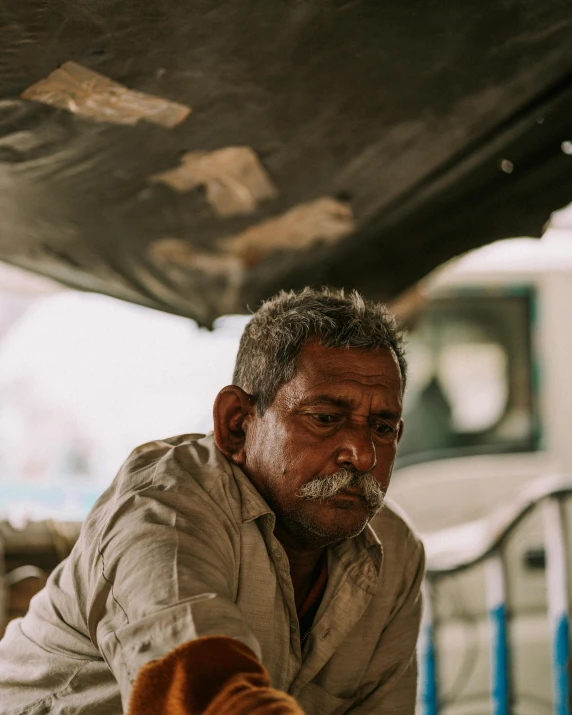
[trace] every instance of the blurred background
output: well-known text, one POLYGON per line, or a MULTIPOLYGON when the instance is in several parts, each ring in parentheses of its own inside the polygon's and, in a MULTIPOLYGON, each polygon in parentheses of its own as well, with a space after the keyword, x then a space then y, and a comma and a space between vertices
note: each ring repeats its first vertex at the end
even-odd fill
POLYGON ((389 495, 422 535, 427 552, 426 604, 419 646, 421 715, 571 715, 569 622, 572 563, 572 396, 572 209, 558 210, 572 200, 572 14, 562 0, 453 2, 342 0, 291 2, 127 2, 51 0, 50 4, 8 0, 0 4, 0 635, 7 620, 23 613, 54 567, 72 550, 84 517, 136 444, 176 434, 210 431, 213 397, 230 379, 241 330, 260 300, 283 288, 326 285, 358 289, 367 297, 387 301, 408 330, 410 377, 405 406, 405 427, 389 495))
MULTIPOLYGON (((572 345, 569 314, 572 304, 572 208, 555 213, 543 239, 510 239, 490 244, 447 262, 390 304, 407 329, 410 376, 405 402, 405 428, 390 493, 427 540, 433 642, 440 664, 434 692, 426 681, 420 691, 420 712, 460 713, 490 712, 495 667, 486 571, 481 559, 495 533, 487 519, 511 521, 501 510, 517 503, 528 487, 556 474, 567 480, 572 473, 572 450, 570 444, 572 379, 566 369, 572 345)), ((223 316, 208 331, 191 320, 100 295, 69 290, 49 280, 1 263, 0 268, 0 529, 5 553, 2 622, 24 613, 33 594, 42 587, 50 571, 72 548, 83 519, 134 446, 149 440, 185 433, 206 433, 212 429, 212 404, 219 389, 230 382, 240 335, 249 315, 223 316)), ((513 713, 552 713, 554 700, 551 672, 551 629, 547 618, 546 557, 540 516, 534 511, 502 541, 506 591, 510 585, 512 656, 510 673, 513 713)))
MULTIPOLYGON (((153 439, 185 433, 206 433, 212 429, 212 404, 219 389, 230 382, 240 336, 249 315, 230 315, 217 319, 211 331, 191 320, 101 295, 66 289, 58 283, 0 262, 0 516, 16 524, 46 516, 82 518, 96 496, 110 483, 121 463, 135 446, 153 439)), ((408 331, 409 383, 405 404, 407 429, 399 449, 398 472, 418 463, 456 456, 538 451, 545 437, 540 415, 543 400, 540 379, 544 325, 538 326, 538 291, 551 279, 572 274, 572 211, 572 207, 555 214, 550 228, 542 239, 511 239, 494 243, 447 262, 390 304, 408 331)), ((564 329, 572 303, 562 302, 550 318, 564 329)))
MULTIPOLYGON (((405 402, 405 428, 390 494, 427 539, 430 599, 433 609, 431 632, 440 663, 433 690, 425 677, 420 692, 419 712, 467 713, 490 712, 495 667, 486 571, 481 559, 495 533, 486 519, 512 520, 498 511, 517 502, 528 486, 557 473, 565 478, 572 474, 570 376, 564 372, 572 346, 569 313, 572 306, 572 208, 555 213, 543 239, 510 239, 490 244, 447 262, 391 303, 407 330, 410 377, 405 402)), ((33 594, 42 587, 50 571, 72 548, 83 519, 134 446, 149 440, 185 433, 206 433, 212 429, 212 404, 219 389, 230 382, 239 339, 249 315, 219 317, 211 331, 200 327, 194 321, 97 294, 79 292, 6 264, 0 264, 0 530, 5 554, 2 623, 24 613, 33 594)), ((542 524, 535 511, 502 541, 507 589, 510 583, 512 657, 510 673, 513 713, 552 713, 554 702, 551 673, 551 630, 547 618, 546 561, 542 524)), ((422 668, 427 661, 420 643, 422 668)))
POLYGON ((0 276, 0 445, 0 484, 3 515, 14 521, 44 515, 82 517, 94 496, 109 484, 121 463, 136 445, 161 437, 212 429, 211 405, 218 390, 230 382, 239 338, 248 316, 231 316, 218 319, 213 331, 199 328, 194 321, 98 295, 66 290, 54 283, 2 264, 0 276), (66 501, 57 501, 54 494, 68 494, 66 501))

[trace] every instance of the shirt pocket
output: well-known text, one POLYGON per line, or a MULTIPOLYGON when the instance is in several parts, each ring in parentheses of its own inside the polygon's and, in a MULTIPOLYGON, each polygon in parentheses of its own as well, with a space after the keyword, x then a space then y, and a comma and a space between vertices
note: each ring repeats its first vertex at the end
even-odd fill
POLYGON ((301 706, 308 715, 342 715, 350 710, 357 698, 353 697, 340 697, 333 695, 314 683, 310 682, 299 693, 296 698, 301 706))

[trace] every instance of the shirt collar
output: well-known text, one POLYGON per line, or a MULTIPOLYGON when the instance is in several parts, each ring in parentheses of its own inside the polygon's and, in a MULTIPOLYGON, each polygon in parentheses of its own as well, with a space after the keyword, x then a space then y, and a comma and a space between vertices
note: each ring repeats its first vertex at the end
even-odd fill
POLYGON ((268 505, 241 468, 231 462, 218 448, 215 443, 214 437, 214 433, 211 432, 203 438, 205 445, 209 451, 211 463, 225 473, 233 476, 239 490, 241 498, 241 514, 242 522, 245 523, 252 521, 263 515, 268 514, 275 518, 274 514, 268 505))
POLYGON ((271 515, 275 522, 275 514, 241 468, 229 462, 234 477, 238 486, 241 496, 241 513, 243 523, 248 523, 264 515, 271 515))

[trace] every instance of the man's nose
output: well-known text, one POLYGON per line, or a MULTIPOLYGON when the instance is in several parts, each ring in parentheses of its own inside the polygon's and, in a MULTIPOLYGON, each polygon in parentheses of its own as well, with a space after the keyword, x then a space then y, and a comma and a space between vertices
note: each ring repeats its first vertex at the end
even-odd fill
POLYGON ((373 439, 370 426, 366 423, 360 421, 359 423, 348 424, 344 430, 343 440, 337 454, 337 463, 341 466, 345 466, 352 465, 355 470, 362 472, 369 472, 373 470, 377 462, 375 445, 373 439))

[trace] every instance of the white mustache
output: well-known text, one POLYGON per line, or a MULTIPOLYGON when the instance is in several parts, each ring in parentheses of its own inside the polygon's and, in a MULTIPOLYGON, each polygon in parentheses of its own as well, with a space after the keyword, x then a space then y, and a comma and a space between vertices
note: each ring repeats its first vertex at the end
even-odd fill
POLYGON ((355 473, 345 469, 340 469, 332 474, 321 477, 316 477, 301 487, 296 494, 300 497, 309 500, 325 500, 334 496, 344 489, 351 488, 359 489, 361 494, 366 501, 370 509, 378 511, 382 508, 385 498, 385 493, 375 478, 372 473, 355 473))

